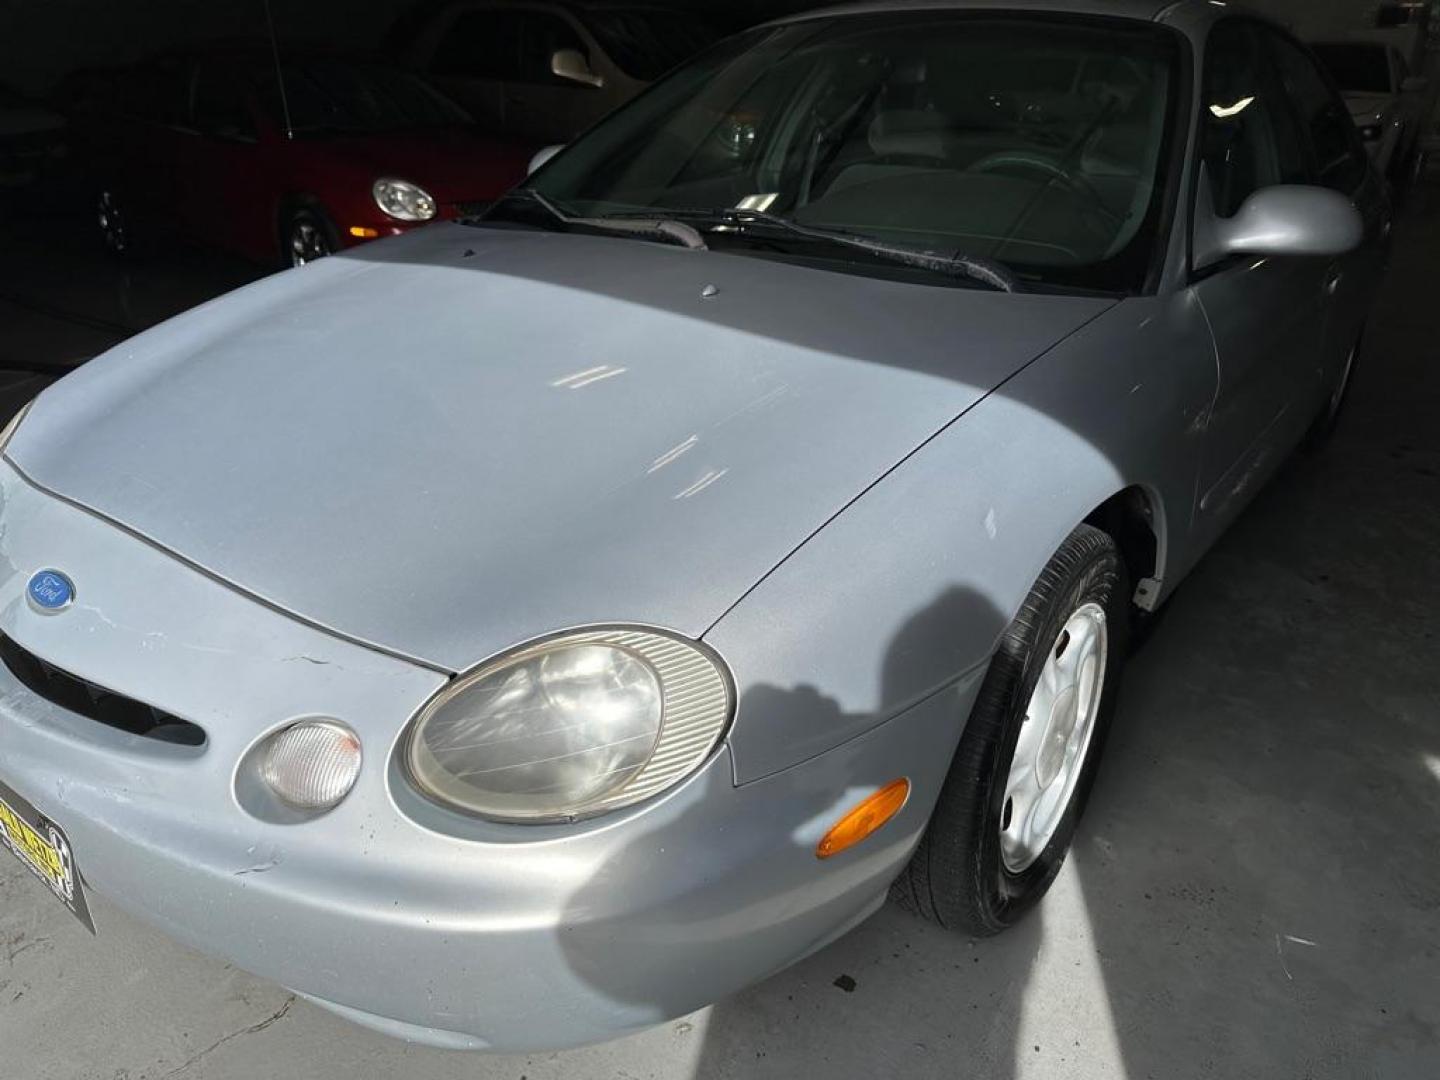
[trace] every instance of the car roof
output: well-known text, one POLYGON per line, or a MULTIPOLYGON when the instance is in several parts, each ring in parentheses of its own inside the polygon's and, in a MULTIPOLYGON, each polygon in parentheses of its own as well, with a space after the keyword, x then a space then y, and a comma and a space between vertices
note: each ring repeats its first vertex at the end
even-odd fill
MULTIPOLYGON (((189 45, 182 43, 145 57, 133 64, 120 65, 117 71, 159 63, 216 63, 249 66, 256 64, 273 66, 275 59, 273 47, 268 41, 259 39, 235 39, 231 40, 204 41, 189 45)), ((339 62, 370 66, 398 66, 393 59, 379 52, 358 51, 320 42, 282 45, 280 59, 285 64, 327 62, 339 62)))
POLYGON ((813 19, 850 15, 952 10, 1026 11, 1108 16, 1156 22, 1174 11, 1187 9, 1197 13, 1209 11, 1215 19, 1228 10, 1236 10, 1234 6, 1212 0, 856 0, 851 2, 809 11, 776 20, 771 25, 806 21, 813 19))
POLYGON ((1309 43, 1313 47, 1332 47, 1336 46, 1349 47, 1356 47, 1388 51, 1394 47, 1390 42, 1360 37, 1316 38, 1309 43))

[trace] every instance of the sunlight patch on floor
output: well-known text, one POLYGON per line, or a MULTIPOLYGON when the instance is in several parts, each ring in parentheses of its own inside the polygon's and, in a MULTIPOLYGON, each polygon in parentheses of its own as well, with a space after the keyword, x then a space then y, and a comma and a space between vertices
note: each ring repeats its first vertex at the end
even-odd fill
POLYGON ((1087 1075, 1124 1080, 1127 1075, 1091 922, 1073 861, 1067 864, 1039 908, 1028 917, 1041 920, 1041 942, 1022 1001, 1015 1053, 1015 1080, 1053 1080, 1083 1061, 1087 1075))
POLYGON ((1429 754, 1423 754, 1422 759, 1428 769, 1435 778, 1440 782, 1440 756, 1429 754))

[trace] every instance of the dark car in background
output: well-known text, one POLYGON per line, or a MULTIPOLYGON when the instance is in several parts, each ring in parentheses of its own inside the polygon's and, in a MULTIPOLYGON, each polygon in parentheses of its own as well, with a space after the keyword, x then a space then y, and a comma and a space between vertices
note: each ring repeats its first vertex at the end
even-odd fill
POLYGON ((418 76, 382 62, 320 54, 288 55, 278 70, 268 50, 247 48, 160 58, 140 65, 87 77, 71 105, 100 230, 110 250, 128 255, 145 242, 174 234, 258 260, 296 265, 367 240, 397 234, 431 220, 476 214, 524 175, 526 151, 479 131, 468 113, 418 76))
POLYGON ((537 0, 456 0, 409 14, 394 46, 402 63, 422 72, 473 113, 484 126, 536 146, 566 142, 628 100, 666 72, 717 41, 722 34, 695 13, 638 4, 590 4, 583 7, 537 0))

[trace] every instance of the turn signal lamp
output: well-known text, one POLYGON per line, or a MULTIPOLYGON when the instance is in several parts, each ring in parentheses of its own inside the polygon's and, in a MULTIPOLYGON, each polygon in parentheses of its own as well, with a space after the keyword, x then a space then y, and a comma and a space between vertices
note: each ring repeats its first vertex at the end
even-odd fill
POLYGON ((308 811, 325 811, 334 807, 349 793, 359 774, 362 757, 359 738, 351 731, 336 721, 301 721, 278 732, 270 738, 261 763, 261 776, 279 798, 293 808, 308 811))
POLYGON ((858 803, 843 815, 818 843, 815 854, 818 859, 829 858, 861 842, 877 831, 897 815, 907 802, 911 784, 906 777, 891 782, 858 803))

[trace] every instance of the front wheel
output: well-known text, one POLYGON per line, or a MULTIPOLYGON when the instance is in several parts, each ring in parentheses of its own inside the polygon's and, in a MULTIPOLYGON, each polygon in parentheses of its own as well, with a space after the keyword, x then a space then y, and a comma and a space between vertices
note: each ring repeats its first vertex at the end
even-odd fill
POLYGON ((301 207, 290 212, 286 217, 281 230, 282 260, 287 267, 299 267, 331 254, 339 248, 335 231, 323 211, 315 208, 301 207))
POLYGON ((933 815, 911 861, 892 890, 902 905, 946 927, 977 936, 994 934, 1013 924, 1044 895, 1061 867, 1094 779, 1125 659, 1128 618, 1127 575, 1114 540, 1102 531, 1085 524, 1074 530, 1043 571, 994 655, 933 815))

